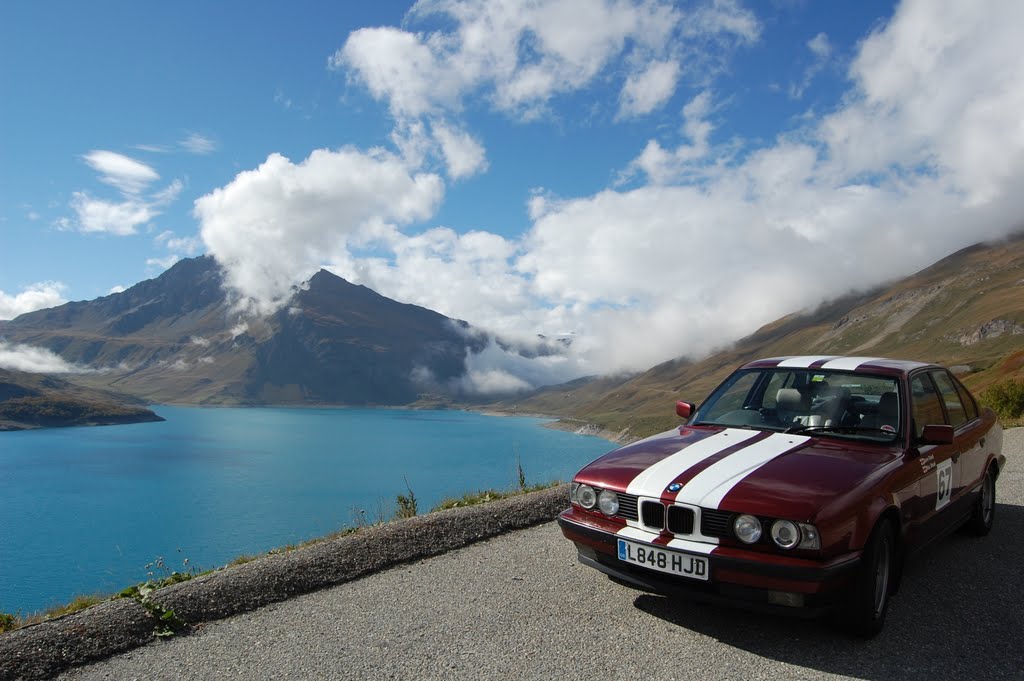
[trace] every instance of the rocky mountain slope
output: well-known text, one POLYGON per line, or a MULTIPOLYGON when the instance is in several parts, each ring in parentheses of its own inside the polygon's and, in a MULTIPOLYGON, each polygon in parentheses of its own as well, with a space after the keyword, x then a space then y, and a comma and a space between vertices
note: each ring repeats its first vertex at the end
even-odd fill
POLYGON ((221 273, 213 258, 201 257, 181 261, 160 276, 106 297, 26 314, 0 325, 0 336, 11 342, 46 348, 72 363, 104 371, 74 376, 75 383, 127 393, 150 402, 209 404, 408 404, 429 391, 447 389, 463 372, 467 351, 481 348, 486 341, 481 335, 471 333, 467 324, 417 306, 398 303, 322 270, 294 295, 288 306, 270 317, 258 318, 241 314, 223 290, 221 273))
POLYGON ((826 303, 815 310, 797 313, 783 318, 711 356, 697 360, 682 358, 658 365, 638 375, 614 378, 585 379, 537 392, 529 396, 492 406, 502 409, 565 416, 567 424, 582 422, 628 437, 642 436, 675 426, 674 403, 679 399, 699 402, 735 367, 754 358, 797 354, 879 356, 915 359, 956 367, 966 384, 977 393, 1004 378, 1024 378, 1024 234, 1003 242, 968 247, 903 280, 826 303))

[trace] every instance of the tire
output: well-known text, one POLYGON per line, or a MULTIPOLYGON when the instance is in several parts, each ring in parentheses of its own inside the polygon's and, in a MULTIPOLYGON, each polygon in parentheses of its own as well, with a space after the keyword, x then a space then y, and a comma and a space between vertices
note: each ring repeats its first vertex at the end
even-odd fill
POLYGON ((970 517, 965 525, 965 530, 970 534, 976 536, 986 536, 991 530, 994 522, 996 494, 995 489, 995 477, 991 466, 986 473, 979 496, 975 503, 970 517))
POLYGON ((873 530, 862 559, 862 563, 855 578, 846 608, 842 614, 844 627, 851 633, 861 638, 871 638, 878 634, 883 627, 897 573, 897 551, 895 531, 891 521, 886 519, 879 522, 873 530))

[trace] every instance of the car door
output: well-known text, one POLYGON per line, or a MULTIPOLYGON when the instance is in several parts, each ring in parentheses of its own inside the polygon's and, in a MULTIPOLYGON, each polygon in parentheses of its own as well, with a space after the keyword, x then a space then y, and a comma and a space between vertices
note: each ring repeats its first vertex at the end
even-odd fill
POLYGON ((918 497, 915 501, 918 541, 923 544, 948 531, 956 519, 946 512, 953 499, 953 494, 959 472, 959 453, 956 442, 949 444, 930 444, 920 441, 926 425, 946 425, 947 419, 941 396, 931 375, 924 370, 910 377, 911 426, 911 434, 918 452, 917 460, 920 467, 921 481, 918 497))
POLYGON ((985 429, 978 415, 978 410, 970 396, 954 377, 945 370, 937 370, 930 372, 938 390, 946 414, 946 422, 954 427, 955 437, 953 459, 956 470, 950 512, 961 517, 970 511, 970 491, 980 484, 984 473, 986 458, 983 444, 985 429))

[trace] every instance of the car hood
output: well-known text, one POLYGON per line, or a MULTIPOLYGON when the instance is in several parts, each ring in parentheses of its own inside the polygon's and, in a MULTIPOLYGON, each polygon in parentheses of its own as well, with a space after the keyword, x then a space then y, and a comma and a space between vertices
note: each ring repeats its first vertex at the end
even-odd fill
POLYGON ((596 460, 577 474, 577 481, 638 496, 660 498, 667 503, 681 503, 707 508, 808 521, 812 520, 826 507, 856 502, 865 487, 872 485, 901 455, 897 447, 802 435, 728 428, 682 427, 616 450, 596 460))

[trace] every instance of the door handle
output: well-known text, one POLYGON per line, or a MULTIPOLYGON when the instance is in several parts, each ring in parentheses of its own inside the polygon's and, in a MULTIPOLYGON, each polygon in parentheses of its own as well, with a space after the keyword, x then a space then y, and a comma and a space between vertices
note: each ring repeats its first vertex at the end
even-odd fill
POLYGON ((983 448, 985 445, 986 439, 983 437, 980 439, 979 446, 983 448))

